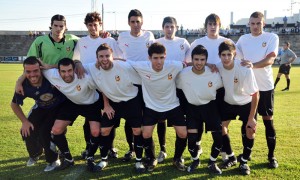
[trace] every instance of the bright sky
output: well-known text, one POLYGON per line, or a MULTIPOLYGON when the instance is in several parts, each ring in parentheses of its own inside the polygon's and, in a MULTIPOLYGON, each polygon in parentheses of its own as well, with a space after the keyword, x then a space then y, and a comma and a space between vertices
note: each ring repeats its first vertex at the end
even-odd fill
MULTIPOLYGON (((143 29, 152 30, 156 30, 161 29, 162 19, 167 16, 172 16, 176 18, 179 26, 182 24, 184 28, 193 29, 203 27, 204 21, 207 15, 214 12, 220 16, 223 27, 227 27, 230 23, 230 13, 234 11, 234 23, 241 18, 248 18, 253 11, 262 11, 267 10, 267 18, 291 16, 291 6, 293 13, 299 13, 300 5, 300 0, 203 0, 115 0, 97 0, 97 9, 102 15, 102 10, 101 5, 104 4, 104 28, 107 30, 128 30, 127 18, 128 14, 131 9, 139 9, 142 13, 144 17, 143 29)), ((65 16, 67 20, 67 26, 69 30, 86 30, 83 20, 86 14, 91 11, 91 0, 0 0, 0 30, 36 30, 38 31, 49 30, 50 22, 51 17, 56 14, 61 14, 65 16)))

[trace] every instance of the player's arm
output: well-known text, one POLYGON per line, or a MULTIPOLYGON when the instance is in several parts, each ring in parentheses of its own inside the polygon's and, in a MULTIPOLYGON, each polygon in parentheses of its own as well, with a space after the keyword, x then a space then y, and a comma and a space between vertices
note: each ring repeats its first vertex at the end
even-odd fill
POLYGON ((25 74, 23 73, 18 79, 16 82, 15 88, 15 92, 18 94, 22 94, 24 97, 24 90, 22 84, 26 78, 25 74))
POLYGON ((268 54, 265 58, 260 61, 253 63, 249 60, 246 60, 242 59, 241 65, 244 66, 252 68, 263 68, 265 67, 273 64, 276 57, 276 53, 272 52, 268 54))
POLYGON ((246 126, 247 130, 249 128, 253 130, 255 134, 256 128, 256 123, 257 125, 255 118, 255 116, 257 109, 259 98, 259 92, 257 92, 252 95, 251 108, 248 118, 248 121, 246 126))
POLYGON ((34 130, 34 126, 33 125, 26 117, 23 111, 20 106, 20 105, 17 104, 13 102, 11 102, 11 107, 16 116, 20 119, 22 123, 21 132, 22 136, 25 137, 30 136, 30 127, 33 131, 34 130))
POLYGON ((219 71, 216 65, 215 64, 207 63, 206 62, 206 66, 208 66, 210 68, 211 72, 219 72, 219 71))
POLYGON ((103 114, 106 113, 109 119, 112 119, 113 118, 115 113, 114 109, 110 106, 109 100, 104 93, 102 93, 104 105, 103 114))

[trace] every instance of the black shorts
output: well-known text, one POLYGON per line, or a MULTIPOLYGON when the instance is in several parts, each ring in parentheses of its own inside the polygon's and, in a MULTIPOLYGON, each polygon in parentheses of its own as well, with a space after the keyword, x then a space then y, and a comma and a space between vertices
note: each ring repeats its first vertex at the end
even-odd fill
POLYGON ((272 116, 274 112, 274 89, 267 91, 259 91, 260 95, 257 111, 258 111, 259 115, 264 116, 272 116))
POLYGON ((153 110, 146 107, 144 111, 143 118, 143 126, 151 126, 157 124, 159 120, 160 121, 166 119, 167 119, 167 123, 168 127, 175 126, 186 126, 186 124, 183 112, 180 106, 177 106, 171 110, 164 112, 158 112, 153 110))
MULTIPOLYGON (((228 103, 224 101, 223 106, 221 113, 221 115, 222 121, 235 120, 237 116, 239 116, 239 120, 243 120, 241 121, 246 122, 248 121, 248 119, 251 109, 251 102, 247 104, 243 105, 234 105, 228 104, 228 103)), ((255 118, 256 120, 256 115, 255 118)))
POLYGON ((100 97, 95 103, 88 105, 79 105, 74 103, 68 99, 63 103, 61 108, 60 109, 58 114, 57 119, 62 120, 64 120, 74 122, 79 115, 80 115, 86 118, 87 121, 95 121, 100 122, 101 118, 101 104, 102 99, 100 97))
POLYGON ((196 106, 191 104, 188 104, 186 120, 187 125, 187 129, 200 129, 200 127, 202 127, 203 122, 205 122, 205 126, 206 132, 209 131, 221 131, 222 126, 221 123, 221 117, 219 112, 218 109, 216 100, 212 100, 208 104, 196 106))
POLYGON ((290 71, 291 66, 289 65, 287 66, 286 64, 282 64, 281 66, 280 64, 279 73, 287 75, 291 72, 290 71))
POLYGON ((137 95, 136 97, 125 102, 126 101, 118 102, 118 103, 110 101, 110 103, 111 107, 115 110, 115 114, 113 119, 109 120, 106 114, 103 115, 101 122, 101 127, 109 127, 116 126, 118 127, 120 123, 120 119, 123 118, 127 121, 132 128, 140 128, 142 124, 142 112, 141 97, 137 95))

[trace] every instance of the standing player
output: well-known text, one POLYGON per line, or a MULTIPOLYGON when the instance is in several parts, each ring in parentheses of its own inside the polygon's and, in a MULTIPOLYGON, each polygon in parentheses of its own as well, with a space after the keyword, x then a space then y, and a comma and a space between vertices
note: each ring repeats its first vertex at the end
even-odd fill
POLYGON ((265 129, 267 144, 269 150, 268 154, 269 166, 271 168, 277 168, 278 164, 277 160, 274 155, 275 148, 276 144, 276 134, 273 122, 274 98, 274 85, 272 67, 271 67, 277 55, 279 42, 279 39, 277 35, 273 33, 264 32, 263 29, 265 25, 264 15, 260 12, 253 12, 250 17, 249 22, 251 33, 241 36, 236 45, 237 47, 237 56, 244 61, 242 61, 244 65, 248 65, 253 66, 253 69, 256 79, 260 93, 260 98, 258 106, 258 112, 262 117, 265 127, 265 129))
POLYGON ((221 78, 218 73, 212 73, 209 68, 205 66, 207 61, 208 53, 206 49, 201 45, 197 45, 192 51, 192 67, 188 67, 181 71, 177 78, 176 83, 178 88, 183 90, 184 94, 188 101, 188 104, 186 104, 186 114, 188 134, 188 148, 193 160, 192 164, 187 168, 187 172, 192 172, 198 167, 200 163, 198 149, 199 148, 196 144, 199 136, 198 133, 202 133, 204 121, 206 126, 206 131, 212 131, 213 144, 212 144, 210 157, 208 165, 209 170, 214 173, 221 174, 222 172, 215 162, 219 154, 222 147, 221 119, 216 102, 216 96, 217 90, 223 86, 221 78), (200 127, 200 132, 197 131, 200 127))
POLYGON ((289 74, 290 72, 291 64, 297 57, 295 53, 290 49, 290 43, 288 42, 284 42, 283 46, 283 50, 281 55, 280 56, 281 60, 280 63, 280 67, 277 76, 274 86, 274 90, 279 81, 282 74, 284 74, 286 78, 287 83, 287 87, 281 90, 283 91, 287 91, 289 90, 290 82, 290 78, 289 74))
MULTIPOLYGON (((166 57, 166 61, 174 61, 185 62, 188 50, 189 50, 190 45, 186 39, 178 37, 175 36, 177 29, 177 22, 175 18, 173 17, 167 16, 169 17, 165 17, 162 24, 162 28, 164 33, 164 37, 157 39, 156 42, 158 42, 164 45, 166 49, 167 53, 166 57)), ((157 132, 159 140, 160 148, 160 152, 157 158, 159 164, 160 163, 164 161, 164 160, 167 156, 166 149, 166 144, 165 146, 166 140, 165 138, 166 134, 166 124, 165 120, 158 122, 157 127, 157 132)), ((182 104, 181 98, 179 95, 179 91, 177 94, 180 100, 180 104, 182 104)))
POLYGON ((219 47, 219 55, 222 62, 217 65, 219 71, 224 85, 225 90, 225 94, 224 101, 221 112, 222 120, 223 148, 228 155, 228 159, 221 167, 225 169, 235 165, 237 161, 232 150, 228 134, 228 128, 230 120, 234 120, 238 116, 243 123, 241 128, 242 140, 244 148, 239 167, 240 171, 245 175, 250 175, 250 169, 248 165, 247 166, 247 161, 250 156, 254 142, 255 133, 256 129, 256 112, 259 99, 259 92, 257 84, 255 78, 254 74, 251 68, 241 66, 241 61, 235 59, 236 51, 235 45, 231 41, 226 41, 221 43, 219 47), (224 140, 224 137, 228 137, 224 140))
MULTIPOLYGON (((154 36, 152 32, 143 30, 141 29, 143 24, 143 17, 142 13, 138 10, 134 9, 129 12, 128 19, 128 24, 130 27, 130 31, 120 33, 119 37, 118 38, 118 44, 123 54, 124 59, 134 61, 143 61, 149 58, 147 52, 148 48, 154 40, 154 36)), ((123 161, 128 161, 134 156, 134 152, 132 132, 131 128, 128 123, 125 123, 125 133, 128 144, 130 149, 129 150, 124 156, 123 161)), ((140 86, 138 86, 139 88, 139 96, 142 96, 142 91, 140 86)))
POLYGON ((148 48, 149 61, 137 62, 130 61, 131 64, 141 77, 142 81, 143 98, 146 106, 143 112, 143 128, 144 146, 146 154, 149 159, 147 166, 147 171, 152 171, 157 164, 157 160, 155 157, 155 146, 152 138, 153 130, 158 121, 166 119, 168 120, 168 126, 174 126, 176 133, 175 152, 173 160, 173 164, 177 167, 178 170, 185 171, 185 166, 181 159, 181 157, 186 147, 187 135, 186 125, 183 112, 180 106, 179 101, 176 95, 176 90, 175 79, 177 75, 183 68, 183 63, 175 61, 164 62, 166 57, 166 49, 162 44, 154 43, 148 48))

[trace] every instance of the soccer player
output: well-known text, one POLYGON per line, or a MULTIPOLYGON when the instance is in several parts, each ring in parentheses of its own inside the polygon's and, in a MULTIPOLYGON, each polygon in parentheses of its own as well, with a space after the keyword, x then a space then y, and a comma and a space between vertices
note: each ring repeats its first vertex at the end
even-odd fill
POLYGON ((192 67, 188 67, 182 70, 179 74, 176 81, 177 88, 182 89, 186 98, 187 98, 188 102, 185 107, 186 111, 186 115, 188 134, 188 148, 193 160, 192 164, 187 168, 187 172, 192 172, 198 167, 200 163, 198 150, 200 149, 196 144, 199 136, 198 133, 202 133, 203 125, 205 121, 206 131, 211 131, 213 140, 210 157, 208 164, 208 168, 212 173, 221 174, 222 172, 215 162, 219 154, 222 147, 222 133, 221 118, 216 102, 216 96, 217 90, 223 86, 223 84, 219 73, 213 73, 206 65, 208 54, 207 50, 201 45, 197 45, 192 51, 192 67), (197 130, 200 129, 200 132, 197 130))
POLYGON ((101 130, 103 145, 101 152, 102 161, 94 168, 100 170, 101 170, 107 166, 107 154, 110 141, 108 136, 113 129, 113 126, 120 123, 120 119, 123 118, 128 121, 133 132, 134 138, 134 149, 136 156, 136 160, 135 167, 138 172, 144 172, 146 167, 142 164, 143 144, 143 140, 141 128, 142 120, 142 103, 141 96, 138 96, 138 88, 133 84, 140 84, 140 78, 136 72, 128 62, 118 61, 113 60, 113 49, 107 45, 109 44, 104 43, 99 46, 96 52, 97 56, 97 63, 92 63, 85 65, 85 68, 92 77, 100 91, 106 95, 109 99, 109 103, 114 110, 111 120, 106 113, 104 115, 101 124, 101 130))
MULTIPOLYGON (((124 59, 128 60, 137 61, 143 61, 149 58, 147 52, 148 48, 154 40, 154 36, 152 32, 143 30, 141 29, 143 24, 143 17, 142 13, 138 10, 134 9, 129 12, 128 17, 128 24, 130 27, 130 31, 123 32, 119 34, 118 40, 118 44, 123 54, 124 59)), ((128 161, 134 156, 134 152, 132 132, 131 128, 126 120, 125 127, 125 133, 127 141, 129 146, 129 150, 124 156, 123 161, 128 161)), ((142 91, 140 86, 138 86, 139 88, 139 96, 142 96, 142 91)))
POLYGON ((155 149, 152 137, 154 127, 157 122, 166 119, 168 122, 168 126, 174 126, 176 133, 175 152, 173 160, 173 164, 177 167, 178 170, 185 171, 186 167, 184 166, 184 162, 182 162, 181 157, 186 147, 187 135, 186 125, 183 112, 180 106, 179 101, 176 95, 176 89, 175 80, 177 75, 183 68, 183 62, 171 61, 165 62, 166 54, 166 49, 161 43, 154 43, 148 48, 149 61, 144 61, 138 62, 130 61, 130 63, 138 73, 142 80, 143 97, 145 104, 145 108, 143 112, 143 128, 144 146, 146 154, 149 159, 147 166, 147 171, 153 171, 153 170, 157 164, 157 160, 155 157, 155 149))
POLYGON ((282 91, 287 91, 289 90, 290 82, 290 78, 289 74, 290 72, 291 64, 297 57, 295 53, 290 49, 290 43, 288 42, 284 42, 283 45, 283 50, 281 55, 280 56, 281 60, 280 63, 280 67, 278 72, 277 77, 275 81, 274 88, 274 90, 276 86, 279 81, 282 74, 284 74, 286 78, 287 84, 286 88, 282 89, 282 91))
POLYGON ((247 163, 247 161, 250 156, 254 142, 255 133, 256 129, 256 112, 258 104, 259 98, 259 92, 258 88, 252 68, 243 67, 240 60, 235 59, 236 51, 235 45, 231 41, 226 41, 221 43, 219 47, 219 55, 221 59, 221 63, 217 64, 217 67, 221 75, 225 90, 225 95, 223 105, 221 110, 222 124, 223 144, 223 148, 228 156, 228 160, 223 163, 222 168, 226 169, 237 164, 237 160, 232 150, 228 133, 228 127, 231 120, 235 120, 238 115, 242 123, 241 130, 243 146, 244 147, 239 167, 240 171, 245 175, 250 175, 250 169, 247 163))
POLYGON ((249 22, 251 33, 241 36, 236 44, 237 48, 237 57, 243 60, 243 65, 249 66, 253 67, 253 69, 256 79, 260 93, 260 98, 258 106, 258 112, 262 117, 265 129, 267 144, 269 150, 268 154, 269 168, 278 168, 278 162, 274 155, 275 148, 276 144, 276 134, 275 129, 273 124, 274 102, 274 85, 272 67, 278 51, 279 39, 277 35, 273 33, 264 32, 263 29, 265 25, 264 15, 260 12, 253 12, 250 17, 249 22))
MULTIPOLYGON (((158 42, 164 45, 166 49, 167 53, 166 57, 166 61, 174 61, 185 62, 188 50, 189 50, 190 45, 187 40, 183 38, 177 37, 175 35, 177 31, 177 22, 175 18, 173 17, 168 16, 163 19, 162 28, 164 33, 164 37, 157 39, 156 42, 158 42)), ((157 123, 157 132, 159 140, 160 148, 160 152, 157 158, 158 162, 159 163, 163 162, 166 157, 167 157, 166 148, 166 138, 165 140, 166 132, 166 124, 165 120, 163 120, 157 123)), ((179 99, 181 100, 181 96, 179 94, 181 93, 178 93, 179 99)), ((179 103, 182 104, 182 101, 179 103)))
POLYGON ((58 69, 51 69, 43 71, 44 76, 60 91, 68 98, 62 105, 59 112, 51 131, 52 139, 59 149, 64 156, 64 160, 58 169, 62 170, 69 167, 74 165, 74 161, 70 152, 66 138, 64 133, 67 126, 72 124, 76 119, 80 114, 89 121, 91 134, 90 141, 91 142, 88 156, 93 157, 95 153, 98 148, 100 141, 99 135, 100 133, 101 107, 102 100, 96 90, 95 91, 96 87, 91 77, 86 74, 84 78, 80 79, 77 76, 74 72, 75 65, 72 59, 68 58, 62 58, 58 63, 58 69))
POLYGON ((60 161, 58 158, 58 154, 50 148, 50 132, 52 127, 54 123, 55 117, 59 108, 61 103, 65 100, 65 96, 58 91, 55 87, 51 85, 49 81, 43 77, 40 66, 41 64, 37 58, 31 56, 25 59, 23 63, 24 73, 26 78, 22 84, 24 89, 24 95, 19 94, 15 92, 13 99, 11 103, 11 107, 16 116, 21 120, 22 124, 21 130, 21 134, 26 144, 27 150, 29 154, 29 159, 26 166, 31 166, 35 164, 39 158, 44 148, 45 152, 46 161, 49 163, 44 170, 45 172, 53 170, 60 165, 60 161), (23 100, 28 97, 34 99, 35 103, 30 112, 27 118, 19 105, 23 105, 23 100))
MULTIPOLYGON (((114 51, 113 56, 116 58, 121 58, 122 54, 117 44, 116 40, 110 37, 102 38, 101 33, 102 20, 99 13, 95 12, 90 12, 92 13, 87 13, 85 17, 84 22, 88 30, 89 35, 86 36, 79 39, 74 51, 73 59, 76 63, 75 71, 76 71, 80 79, 84 74, 84 70, 82 64, 92 63, 96 63, 96 56, 95 54, 97 47, 103 43, 106 43, 110 45, 114 51), (80 61, 82 63, 77 63, 80 61)), ((87 157, 90 141, 89 143, 90 137, 90 129, 88 121, 85 121, 83 128, 84 130, 84 135, 86 143, 86 149, 81 153, 83 160, 87 157)), ((111 135, 112 140, 111 141, 110 153, 108 154, 112 157, 117 158, 118 154, 115 148, 113 148, 113 142, 115 135, 115 129, 113 129, 111 135)), ((109 108, 108 106, 103 108, 109 108)))

